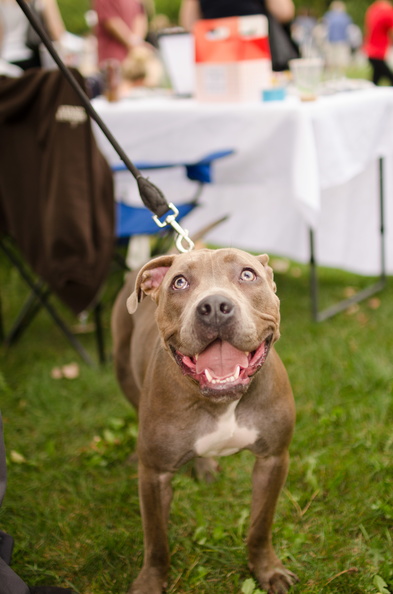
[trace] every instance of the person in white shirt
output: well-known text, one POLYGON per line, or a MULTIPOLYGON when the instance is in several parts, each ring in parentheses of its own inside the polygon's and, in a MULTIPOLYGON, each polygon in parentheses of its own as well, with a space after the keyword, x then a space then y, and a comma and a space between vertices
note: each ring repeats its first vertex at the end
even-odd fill
MULTIPOLYGON (((41 62, 38 48, 31 48, 26 45, 29 24, 27 18, 16 1, 17 0, 0 0, 0 57, 5 61, 11 64, 18 66, 24 70, 33 67, 41 67, 41 62)), ((53 41, 58 41, 65 34, 65 28, 56 0, 26 0, 31 3, 34 3, 35 9, 41 13, 48 33, 50 37, 53 41)))

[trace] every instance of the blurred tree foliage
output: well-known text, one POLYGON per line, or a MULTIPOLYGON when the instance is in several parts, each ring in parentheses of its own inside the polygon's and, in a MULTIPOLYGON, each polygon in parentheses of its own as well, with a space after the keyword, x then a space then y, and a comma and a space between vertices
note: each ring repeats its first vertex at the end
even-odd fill
MULTIPOLYGON (((83 34, 87 32, 87 26, 84 15, 91 7, 91 0, 57 0, 68 31, 77 34, 83 34)), ((348 12, 356 24, 363 28, 364 16, 366 9, 372 3, 368 0, 347 0, 346 4, 348 12)), ((177 24, 180 0, 155 0, 155 5, 156 13, 160 13, 168 16, 172 23, 177 24)), ((301 7, 312 9, 316 16, 320 17, 325 13, 329 6, 331 0, 294 0, 297 10, 301 7)))
POLYGON ((82 35, 88 31, 88 27, 84 15, 91 7, 90 0, 58 0, 58 4, 67 30, 72 33, 82 35))
MULTIPOLYGON (((371 0, 346 0, 347 11, 350 15, 356 24, 363 28, 364 16, 366 10, 371 3, 371 0)), ((155 0, 156 12, 166 14, 170 18, 172 22, 176 23, 178 15, 180 0, 155 0)), ((312 9, 314 13, 317 17, 321 17, 328 10, 331 0, 294 0, 295 5, 298 10, 301 7, 312 9)))
MULTIPOLYGON (((353 19, 355 23, 363 28, 364 16, 366 10, 371 3, 371 0, 346 0, 347 11, 353 19)), ((294 0, 295 5, 298 10, 301 7, 312 9, 317 17, 321 17, 328 10, 331 0, 294 0)), ((180 2, 180 0, 155 0, 156 12, 166 14, 175 23, 177 20, 180 2)))
MULTIPOLYGON (((345 2, 348 14, 352 17, 353 21, 363 29, 364 19, 365 12, 372 2, 369 0, 346 0, 345 2)), ((321 17, 328 10, 331 0, 293 0, 297 9, 303 7, 312 9, 316 17, 321 17)))

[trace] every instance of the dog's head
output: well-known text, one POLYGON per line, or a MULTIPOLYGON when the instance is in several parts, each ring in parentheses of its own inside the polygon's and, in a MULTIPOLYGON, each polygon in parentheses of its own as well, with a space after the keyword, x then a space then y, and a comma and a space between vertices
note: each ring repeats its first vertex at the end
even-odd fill
POLYGON ((229 248, 217 250, 198 250, 185 254, 162 256, 151 261, 142 268, 137 276, 135 290, 126 302, 130 313, 134 313, 144 295, 148 295, 157 303, 156 318, 162 341, 183 372, 199 385, 201 394, 211 399, 223 400, 239 398, 246 390, 255 374, 265 362, 271 346, 279 337, 280 312, 272 270, 268 265, 268 255, 253 256, 241 250, 229 248))

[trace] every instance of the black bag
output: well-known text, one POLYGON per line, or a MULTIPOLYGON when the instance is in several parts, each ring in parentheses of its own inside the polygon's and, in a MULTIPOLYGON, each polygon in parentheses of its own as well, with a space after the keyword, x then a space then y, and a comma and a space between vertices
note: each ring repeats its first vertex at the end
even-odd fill
MULTIPOLYGON (((26 37, 26 46, 33 51, 37 51, 42 42, 41 38, 29 21, 26 37)), ((31 9, 34 13, 38 20, 41 26, 44 30, 47 35, 48 32, 44 18, 41 10, 38 8, 36 0, 33 0, 30 5, 31 9)))
POLYGON ((269 43, 270 47, 273 71, 281 71, 289 69, 289 60, 299 58, 299 53, 290 36, 289 32, 276 18, 269 14, 268 16, 269 28, 269 43))

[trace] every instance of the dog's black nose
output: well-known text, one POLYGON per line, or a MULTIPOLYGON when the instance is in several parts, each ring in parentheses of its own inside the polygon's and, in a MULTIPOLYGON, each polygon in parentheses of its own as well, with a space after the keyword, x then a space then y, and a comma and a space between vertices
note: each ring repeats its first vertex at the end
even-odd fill
POLYGON ((221 295, 213 295, 205 298, 197 305, 197 316, 203 323, 211 325, 216 325, 218 326, 230 320, 234 313, 234 304, 227 298, 221 295))

